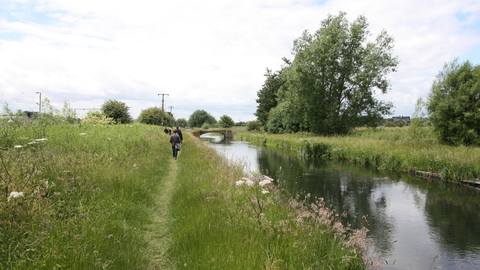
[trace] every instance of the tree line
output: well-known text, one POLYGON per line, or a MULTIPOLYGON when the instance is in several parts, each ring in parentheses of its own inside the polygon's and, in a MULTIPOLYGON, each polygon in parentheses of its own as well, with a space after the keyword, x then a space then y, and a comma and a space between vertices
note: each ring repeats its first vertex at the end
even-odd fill
MULTIPOLYGON (((388 74, 396 71, 399 61, 393 54, 394 40, 384 29, 372 40, 367 20, 364 16, 360 16, 352 22, 348 21, 344 12, 340 12, 337 16, 329 15, 321 23, 319 29, 312 34, 305 30, 293 44, 293 61, 285 58, 279 70, 273 71, 267 68, 264 84, 257 93, 257 109, 255 114, 258 126, 271 133, 282 133, 309 132, 319 135, 344 135, 358 127, 376 127, 382 124, 386 115, 392 115, 393 102, 377 100, 376 94, 385 94, 391 89, 388 74)), ((428 98, 417 100, 416 111, 426 111, 421 119, 413 119, 412 124, 426 124, 432 127, 440 142, 455 145, 480 145, 480 66, 466 61, 462 64, 455 60, 446 64, 444 68, 437 76, 432 85, 428 98)))

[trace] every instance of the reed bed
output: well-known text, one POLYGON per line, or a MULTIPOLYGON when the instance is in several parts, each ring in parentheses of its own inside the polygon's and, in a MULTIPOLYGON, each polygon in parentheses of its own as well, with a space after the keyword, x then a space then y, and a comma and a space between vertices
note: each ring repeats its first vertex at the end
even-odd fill
POLYGON ((438 174, 442 180, 456 183, 460 180, 480 178, 480 148, 476 147, 456 146, 443 145, 430 138, 422 139, 413 139, 408 136, 408 128, 402 131, 397 129, 393 132, 389 130, 362 134, 358 133, 351 136, 320 137, 309 134, 269 134, 257 132, 238 132, 236 138, 268 146, 293 150, 298 152, 302 157, 318 158, 350 162, 373 167, 382 170, 410 172, 424 171, 438 174), (388 134, 383 136, 382 133, 388 134))

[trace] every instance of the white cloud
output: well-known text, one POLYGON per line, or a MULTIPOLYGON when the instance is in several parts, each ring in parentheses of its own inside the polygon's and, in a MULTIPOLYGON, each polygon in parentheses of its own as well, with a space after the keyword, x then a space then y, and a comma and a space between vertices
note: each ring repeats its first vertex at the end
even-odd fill
POLYGON ((264 0, 231 1, 221 0, 206 3, 199 1, 108 1, 96 0, 68 1, 58 0, 12 1, 0 3, 0 84, 0 102, 26 110, 35 109, 36 91, 40 91, 60 108, 64 99, 69 99, 73 107, 100 107, 105 99, 118 99, 129 105, 135 118, 143 108, 162 105, 158 93, 169 93, 164 106, 173 106, 174 116, 186 118, 196 109, 203 109, 218 117, 224 114, 243 121, 254 119, 256 93, 263 83, 265 68, 279 69, 284 57, 291 58, 292 43, 304 30, 315 31, 326 15, 346 11, 351 21, 359 15, 365 15, 370 23, 370 29, 375 36, 384 28, 396 39, 395 50, 400 60, 399 71, 391 76, 392 90, 384 99, 394 101, 397 114, 412 115, 416 99, 427 95, 432 81, 445 62, 462 55, 471 54, 471 50, 480 44, 480 32, 477 28, 480 16, 480 4, 473 0, 451 1, 442 0, 432 1, 365 1, 343 0, 322 1, 264 0), (19 40, 4 39, 2 34, 21 34, 19 40))

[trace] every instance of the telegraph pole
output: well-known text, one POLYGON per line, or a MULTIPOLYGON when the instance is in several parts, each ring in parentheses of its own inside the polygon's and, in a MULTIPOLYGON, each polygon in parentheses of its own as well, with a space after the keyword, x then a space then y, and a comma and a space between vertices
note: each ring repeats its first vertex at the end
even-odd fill
POLYGON ((165 95, 169 96, 169 94, 158 94, 158 96, 162 95, 162 118, 161 122, 163 128, 164 125, 164 97, 165 95))
POLYGON ((41 92, 36 92, 36 94, 39 94, 39 104, 38 102, 39 108, 39 118, 41 114, 41 92))

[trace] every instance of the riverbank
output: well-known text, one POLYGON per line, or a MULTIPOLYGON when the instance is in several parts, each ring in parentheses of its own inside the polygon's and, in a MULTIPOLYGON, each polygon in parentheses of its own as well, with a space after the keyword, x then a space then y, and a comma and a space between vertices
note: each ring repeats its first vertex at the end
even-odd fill
POLYGON ((361 257, 362 252, 359 246, 364 244, 366 230, 351 231, 334 221, 332 212, 320 202, 308 209, 302 203, 283 197, 271 183, 260 175, 245 177, 241 165, 230 163, 197 138, 188 135, 184 132, 185 142, 177 162, 178 170, 175 182, 175 192, 172 197, 171 207, 170 236, 172 245, 169 250, 169 256, 175 264, 175 268, 212 269, 318 269, 322 268, 341 269, 366 269, 361 257))
POLYGON ((247 141, 266 146, 286 149, 296 151, 300 156, 340 161, 346 161, 371 167, 381 170, 398 171, 414 173, 419 171, 426 172, 425 175, 436 175, 440 180, 459 184, 462 180, 472 180, 480 178, 480 148, 460 146, 451 146, 441 145, 431 140, 397 139, 378 139, 384 137, 376 135, 377 138, 355 137, 351 136, 339 137, 320 137, 307 134, 269 134, 261 132, 249 132, 237 129, 235 139, 247 141))
POLYGON ((28 124, 5 128, 0 142, 5 146, 1 152, 1 189, 5 191, 5 197, 0 202, 0 268, 11 269, 274 269, 366 269, 366 263, 376 263, 362 256, 366 230, 353 231, 336 222, 332 211, 324 207, 321 201, 308 207, 301 203, 282 196, 270 181, 260 175, 244 176, 241 165, 228 162, 198 139, 184 132, 185 143, 178 160, 172 159, 169 137, 158 127, 143 125, 96 126, 84 125, 58 125, 48 126, 28 124))

